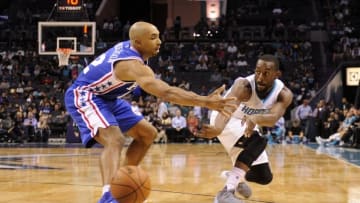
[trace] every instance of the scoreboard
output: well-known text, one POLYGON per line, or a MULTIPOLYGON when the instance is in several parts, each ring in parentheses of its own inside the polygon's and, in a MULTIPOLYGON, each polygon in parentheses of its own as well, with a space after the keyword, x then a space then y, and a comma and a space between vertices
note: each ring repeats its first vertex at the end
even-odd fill
POLYGON ((83 10, 83 0, 57 0, 57 11, 60 12, 79 12, 83 10))

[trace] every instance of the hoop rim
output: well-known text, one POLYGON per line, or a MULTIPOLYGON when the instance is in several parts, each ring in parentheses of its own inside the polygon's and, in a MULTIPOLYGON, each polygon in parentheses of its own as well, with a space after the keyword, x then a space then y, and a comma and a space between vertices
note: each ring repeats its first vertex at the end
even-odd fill
POLYGON ((71 54, 74 50, 70 48, 57 48, 56 51, 59 55, 61 53, 66 54, 71 54))

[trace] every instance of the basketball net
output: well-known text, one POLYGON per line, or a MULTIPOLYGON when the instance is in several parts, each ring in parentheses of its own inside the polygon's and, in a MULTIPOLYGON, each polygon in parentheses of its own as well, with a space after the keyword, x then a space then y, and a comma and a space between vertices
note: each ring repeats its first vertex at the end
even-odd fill
POLYGON ((59 66, 67 66, 69 63, 69 58, 71 54, 73 51, 72 49, 68 48, 60 48, 56 50, 58 51, 57 52, 58 58, 59 66))

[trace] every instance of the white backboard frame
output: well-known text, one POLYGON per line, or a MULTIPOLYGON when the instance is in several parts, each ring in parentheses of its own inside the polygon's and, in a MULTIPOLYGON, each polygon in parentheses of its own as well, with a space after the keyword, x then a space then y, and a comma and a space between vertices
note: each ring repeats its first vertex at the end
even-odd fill
POLYGON ((60 41, 64 40, 68 40, 68 41, 72 40, 74 42, 73 45, 74 43, 73 49, 72 47, 74 53, 78 52, 77 51, 77 45, 76 47, 77 43, 77 38, 75 37, 57 37, 57 41, 56 45, 57 43, 57 48, 55 49, 59 49, 60 47, 60 41))
MULTIPOLYGON (((96 22, 82 22, 58 21, 47 21, 45 22, 38 22, 38 54, 41 55, 57 55, 57 54, 56 50, 52 51, 46 51, 42 50, 42 35, 43 27, 57 27, 64 26, 75 27, 87 25, 92 27, 91 31, 90 31, 92 36, 91 43, 92 50, 87 52, 80 52, 82 51, 76 49, 76 44, 75 47, 76 50, 71 54, 74 55, 93 55, 95 54, 95 50, 96 30, 96 22)), ((57 48, 59 48, 59 43, 58 39, 71 38, 71 37, 58 36, 57 41, 57 48)), ((76 43, 76 38, 75 41, 76 43)))

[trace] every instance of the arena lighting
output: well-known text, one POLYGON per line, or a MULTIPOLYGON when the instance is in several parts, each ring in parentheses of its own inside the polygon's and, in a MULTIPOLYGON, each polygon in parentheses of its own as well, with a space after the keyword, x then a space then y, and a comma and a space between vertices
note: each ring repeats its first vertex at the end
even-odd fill
POLYGON ((195 33, 194 31, 193 36, 195 38, 200 37, 200 34, 199 33, 195 33))
POLYGON ((216 21, 220 16, 220 0, 207 0, 206 3, 206 14, 207 18, 208 18, 212 21, 216 21))

